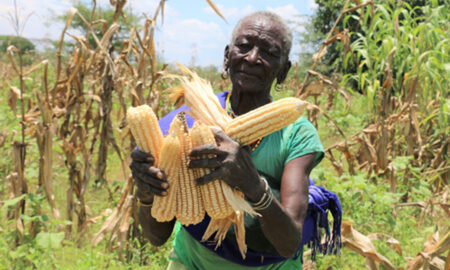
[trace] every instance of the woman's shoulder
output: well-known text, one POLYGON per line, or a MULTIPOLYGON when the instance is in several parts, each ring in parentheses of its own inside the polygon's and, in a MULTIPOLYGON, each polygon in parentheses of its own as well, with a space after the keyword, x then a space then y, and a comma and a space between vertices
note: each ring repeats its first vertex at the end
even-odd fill
POLYGON ((302 156, 311 153, 317 153, 316 158, 315 164, 317 165, 324 156, 324 148, 321 142, 318 132, 314 126, 307 118, 302 116, 303 117, 298 118, 296 122, 293 123, 287 127, 283 134, 283 141, 285 145, 287 155, 286 157, 285 164, 294 158, 302 156))
POLYGON ((315 127, 306 117, 302 116, 301 116, 294 122, 290 124, 281 130, 283 136, 294 137, 302 136, 306 136, 314 134, 314 135, 318 135, 317 129, 315 127))
POLYGON ((304 116, 300 116, 292 125, 295 127, 299 127, 298 128, 302 127, 311 128, 315 130, 317 130, 316 129, 312 123, 304 116))

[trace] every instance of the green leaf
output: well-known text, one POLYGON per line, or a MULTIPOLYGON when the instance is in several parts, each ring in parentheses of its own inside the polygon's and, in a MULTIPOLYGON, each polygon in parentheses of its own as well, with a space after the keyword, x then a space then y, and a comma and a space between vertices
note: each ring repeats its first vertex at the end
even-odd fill
POLYGON ((52 225, 62 225, 66 226, 68 225, 72 225, 72 221, 68 220, 60 220, 52 219, 51 222, 52 225))
POLYGON ((36 241, 37 245, 43 248, 57 248, 61 247, 62 240, 64 239, 64 232, 52 233, 40 232, 36 237, 36 241))
POLYGON ((18 202, 25 198, 27 194, 22 194, 22 195, 15 198, 4 201, 4 204, 2 208, 6 208, 7 207, 16 205, 18 202))
POLYGON ((22 257, 27 254, 23 253, 23 251, 19 250, 13 250, 8 253, 8 255, 14 260, 22 257))

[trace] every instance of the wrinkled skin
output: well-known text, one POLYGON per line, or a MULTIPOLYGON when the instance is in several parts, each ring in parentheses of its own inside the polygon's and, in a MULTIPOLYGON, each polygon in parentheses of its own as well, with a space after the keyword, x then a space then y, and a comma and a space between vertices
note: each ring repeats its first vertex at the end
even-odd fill
POLYGON ((246 196, 251 201, 255 202, 260 199, 265 187, 263 182, 259 180, 259 175, 256 168, 252 162, 250 148, 241 146, 226 135, 222 130, 213 128, 213 132, 216 140, 217 146, 209 145, 194 148, 190 155, 192 159, 189 165, 190 168, 208 168, 213 169, 211 173, 197 179, 198 184, 205 184, 219 178, 232 187, 240 189, 246 196), (213 155, 215 158, 204 158, 209 155, 213 155))
POLYGON ((151 202, 153 199, 153 195, 163 196, 167 195, 167 191, 169 184, 166 179, 165 174, 163 171, 154 166, 154 158, 151 154, 138 150, 133 150, 131 154, 132 161, 130 164, 130 168, 132 172, 132 175, 135 180, 137 187, 136 195, 140 200, 142 202, 151 202))
MULTIPOLYGON (((270 89, 275 80, 279 83, 283 82, 291 65, 288 56, 284 54, 282 39, 286 34, 281 27, 272 21, 262 18, 248 18, 242 24, 234 41, 225 48, 224 66, 228 69, 232 83, 231 108, 236 115, 240 115, 270 102, 270 89)), ((285 257, 290 257, 295 253, 301 242, 301 234, 308 201, 308 177, 314 163, 315 152, 295 159, 287 163, 283 172, 280 193, 281 201, 274 200, 267 209, 260 211, 260 222, 265 236, 277 250, 279 254, 285 257)), ((264 185, 252 161, 249 147, 243 147, 231 139, 222 130, 212 129, 218 146, 207 145, 194 148, 190 154, 193 159, 188 166, 192 168, 210 168, 213 172, 198 179, 198 184, 204 184, 217 179, 221 179, 233 187, 241 190, 249 201, 257 203, 264 193, 264 185), (211 154, 216 157, 210 158, 204 157, 211 154)), ((168 184, 163 171, 153 166, 153 158, 148 154, 136 150, 131 153, 132 160, 130 167, 137 184, 137 196, 141 201, 151 203, 154 195, 163 196, 167 194, 168 184)), ((142 206, 139 212, 139 219, 145 234, 154 245, 161 245, 168 239, 173 229, 174 221, 163 223, 155 221, 142 206)))
POLYGON ((271 21, 266 20, 261 19, 249 19, 243 22, 238 30, 236 37, 232 44, 225 48, 224 65, 229 72, 233 87, 231 99, 231 105, 235 114, 239 115, 266 104, 270 102, 270 91, 272 84, 276 79, 279 84, 283 82, 291 66, 288 56, 283 53, 283 38, 286 34, 280 26, 271 21))

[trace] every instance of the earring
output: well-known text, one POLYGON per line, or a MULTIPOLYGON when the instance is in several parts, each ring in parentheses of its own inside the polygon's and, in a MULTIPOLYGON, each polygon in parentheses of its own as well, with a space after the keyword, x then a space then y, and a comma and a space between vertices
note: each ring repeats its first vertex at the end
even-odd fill
POLYGON ((221 77, 223 80, 227 80, 228 78, 229 73, 228 71, 228 67, 224 68, 224 69, 221 74, 221 77))
POLYGON ((275 90, 279 92, 280 90, 281 92, 282 88, 281 84, 277 83, 276 82, 275 89, 275 90))

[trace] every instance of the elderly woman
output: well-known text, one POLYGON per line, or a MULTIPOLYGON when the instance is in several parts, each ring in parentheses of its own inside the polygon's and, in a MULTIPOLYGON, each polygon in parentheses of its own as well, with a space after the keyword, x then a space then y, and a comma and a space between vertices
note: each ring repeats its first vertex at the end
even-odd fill
MULTIPOLYGON (((191 157, 198 157, 207 154, 215 154, 216 158, 196 159, 190 162, 190 168, 213 168, 212 173, 196 180, 200 185, 216 179, 220 179, 243 192, 249 202, 256 203, 266 196, 275 196, 269 204, 257 209, 261 217, 246 217, 245 224, 248 249, 245 260, 241 257, 235 240, 233 229, 229 231, 221 246, 215 251, 215 244, 199 241, 209 222, 208 215, 200 224, 188 226, 175 225, 176 221, 159 223, 149 214, 154 195, 161 196, 167 195, 168 184, 162 171, 152 165, 153 159, 149 154, 136 150, 132 152, 132 162, 130 166, 137 184, 137 196, 140 201, 139 220, 145 235, 153 245, 159 246, 165 243, 176 226, 175 239, 169 269, 248 269, 301 269, 302 241, 302 233, 308 206, 308 177, 312 169, 320 162, 324 155, 324 150, 314 126, 306 119, 301 117, 294 123, 257 141, 249 147, 243 147, 220 131, 214 131, 218 147, 199 147, 192 150, 191 157), (265 189, 264 179, 270 184, 271 192, 265 189)), ((225 49, 224 66, 232 82, 232 90, 218 95, 219 99, 226 110, 232 116, 240 115, 271 102, 272 98, 270 92, 274 81, 278 84, 283 82, 291 66, 289 56, 292 40, 292 34, 284 22, 278 15, 268 12, 257 12, 240 20, 233 32, 231 42, 225 49)), ((162 129, 166 129, 177 112, 186 108, 181 108, 172 112, 159 121, 162 129)))

